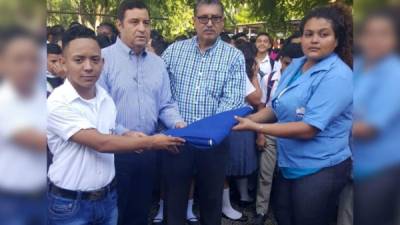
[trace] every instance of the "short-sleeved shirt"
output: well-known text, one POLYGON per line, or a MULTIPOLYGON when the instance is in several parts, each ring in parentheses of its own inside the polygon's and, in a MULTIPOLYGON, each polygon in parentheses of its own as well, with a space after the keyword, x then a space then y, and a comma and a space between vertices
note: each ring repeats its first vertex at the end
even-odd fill
POLYGON ((105 90, 98 85, 96 87, 96 97, 89 100, 82 98, 77 92, 71 84, 69 80, 66 80, 63 85, 53 91, 48 100, 48 128, 47 132, 48 140, 48 146, 53 156, 53 161, 49 168, 48 177, 53 184, 59 187, 70 190, 83 191, 97 190, 105 186, 111 182, 115 175, 114 162, 114 155, 107 153, 100 153, 89 147, 73 142, 70 138, 79 131, 85 129, 94 129, 103 134, 112 134, 116 127, 116 108, 114 102, 108 95, 105 90))
POLYGON ((351 70, 334 52, 309 69, 290 85, 288 83, 292 77, 296 75, 306 61, 305 57, 295 59, 284 72, 275 94, 272 100, 272 106, 279 123, 298 122, 303 122, 316 128, 320 131, 312 138, 307 140, 291 138, 277 138, 278 158, 278 165, 281 167, 298 168, 321 168, 333 166, 345 160, 351 156, 349 144, 349 138, 352 125, 353 83, 353 78, 351 70))

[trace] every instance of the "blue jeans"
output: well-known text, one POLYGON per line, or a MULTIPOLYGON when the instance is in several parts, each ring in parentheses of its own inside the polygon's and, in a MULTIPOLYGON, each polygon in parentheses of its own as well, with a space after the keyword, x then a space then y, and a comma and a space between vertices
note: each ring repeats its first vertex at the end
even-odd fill
POLYGON ((51 193, 48 193, 48 225, 89 225, 87 224, 95 225, 116 225, 118 220, 117 201, 117 194, 115 190, 114 190, 104 198, 99 200, 84 200, 79 198, 75 199, 71 199, 65 198, 55 195, 51 193))

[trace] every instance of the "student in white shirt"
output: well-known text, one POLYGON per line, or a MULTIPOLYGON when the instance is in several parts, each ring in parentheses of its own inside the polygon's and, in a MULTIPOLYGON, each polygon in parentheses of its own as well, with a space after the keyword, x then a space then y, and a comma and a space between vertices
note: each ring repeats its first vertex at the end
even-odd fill
POLYGON ((96 40, 94 31, 81 25, 68 29, 63 38, 63 53, 62 64, 67 74, 67 79, 63 85, 56 89, 48 99, 48 146, 53 155, 53 161, 49 168, 48 175, 50 181, 48 198, 49 205, 48 218, 49 224, 83 224, 92 223, 108 225, 113 225, 117 223, 117 208, 115 182, 114 153, 131 152, 135 151, 139 153, 144 150, 157 149, 166 149, 173 152, 177 152, 177 147, 183 144, 184 140, 163 135, 146 136, 145 134, 137 132, 131 132, 121 126, 116 125, 116 108, 113 101, 103 88, 96 84, 101 72, 104 61, 101 56, 100 47, 96 40), (114 134, 123 134, 120 136, 114 134))
POLYGON ((46 181, 46 143, 45 124, 46 120, 44 111, 46 95, 44 89, 40 90, 39 84, 40 58, 40 47, 34 36, 22 28, 14 27, 8 29, 1 35, 0 50, 1 73, 3 80, 0 84, 0 224, 28 224, 30 220, 37 219, 38 224, 44 223, 45 209, 44 205, 46 181))
POLYGON ((258 62, 260 70, 261 78, 270 74, 274 71, 279 71, 280 67, 280 63, 279 60, 275 61, 276 60, 271 59, 270 55, 272 48, 273 44, 273 40, 271 36, 267 33, 264 32, 257 35, 255 44, 257 49, 256 61, 258 62))

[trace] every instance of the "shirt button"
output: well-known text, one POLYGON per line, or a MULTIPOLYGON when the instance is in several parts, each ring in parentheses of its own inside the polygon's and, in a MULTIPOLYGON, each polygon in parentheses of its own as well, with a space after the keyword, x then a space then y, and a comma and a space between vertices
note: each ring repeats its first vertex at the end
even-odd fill
POLYGON ((202 72, 199 72, 200 77, 202 74, 202 72))
POLYGON ((200 88, 200 86, 198 84, 196 87, 196 90, 199 90, 200 88))

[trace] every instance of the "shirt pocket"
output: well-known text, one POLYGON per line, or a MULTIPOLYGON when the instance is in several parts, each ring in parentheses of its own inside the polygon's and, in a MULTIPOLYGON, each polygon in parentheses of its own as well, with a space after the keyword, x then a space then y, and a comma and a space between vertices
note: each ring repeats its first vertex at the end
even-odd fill
POLYGON ((208 95, 212 96, 214 98, 219 99, 223 94, 224 84, 225 86, 228 75, 228 70, 214 69, 209 71, 205 77, 205 83, 206 87, 205 89, 208 95))
POLYGON ((52 220, 59 220, 72 219, 75 217, 79 210, 79 204, 78 200, 69 199, 60 197, 52 194, 50 192, 49 197, 48 205, 49 219, 52 220))

